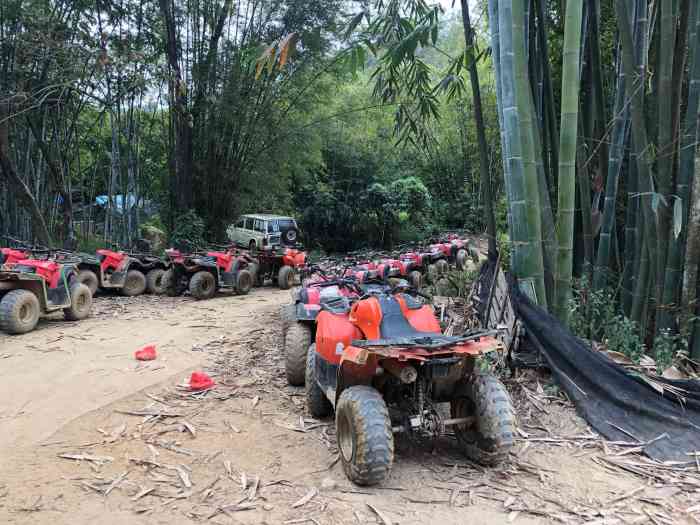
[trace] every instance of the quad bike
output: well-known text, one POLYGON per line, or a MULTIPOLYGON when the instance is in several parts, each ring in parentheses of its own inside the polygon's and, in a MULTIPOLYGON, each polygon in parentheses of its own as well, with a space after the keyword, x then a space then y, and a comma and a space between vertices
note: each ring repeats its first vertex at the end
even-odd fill
POLYGON ((5 265, 11 265, 23 259, 29 259, 35 250, 46 252, 47 248, 36 245, 32 246, 26 242, 18 240, 8 236, 2 237, 8 242, 9 246, 7 247, 0 248, 0 266, 5 265))
POLYGON ((281 315, 282 319, 282 337, 281 341, 285 359, 285 368, 288 384, 295 386, 304 386, 307 351, 315 338, 315 331, 316 317, 323 308, 336 308, 340 306, 344 308, 350 298, 357 298, 362 294, 362 290, 355 280, 351 278, 330 276, 318 268, 315 273, 316 278, 308 281, 293 294, 293 303, 282 307, 281 315))
POLYGON ((151 255, 131 254, 126 252, 103 249, 98 249, 95 255, 81 253, 80 256, 78 280, 90 288, 93 295, 99 289, 116 289, 124 296, 135 296, 140 295, 147 291, 151 293, 164 293, 163 278, 167 265, 160 259, 151 255))
POLYGON ((367 293, 376 293, 390 289, 386 279, 376 269, 354 271, 346 268, 340 276, 330 275, 318 267, 312 267, 306 271, 315 277, 306 280, 302 287, 293 293, 293 303, 282 307, 281 313, 282 323, 282 346, 285 358, 285 368, 288 384, 295 386, 304 386, 307 352, 315 337, 317 316, 323 310, 345 310, 352 301, 367 293))
POLYGON ((46 259, 22 259, 10 265, 5 265, 0 271, 0 329, 11 334, 21 334, 29 332, 35 328, 41 315, 45 315, 62 310, 66 320, 72 321, 84 319, 89 315, 92 304, 92 295, 88 287, 78 281, 77 258, 71 262, 64 258, 60 263, 47 257, 46 259))
POLYGON ((247 294, 253 286, 255 271, 253 259, 245 254, 238 254, 232 247, 224 251, 210 251, 185 254, 177 250, 171 249, 165 251, 170 261, 170 267, 164 275, 163 280, 166 294, 170 296, 178 296, 188 289, 194 298, 201 300, 212 298, 218 290, 233 290, 236 294, 243 295, 247 294))
POLYGON ((476 364, 478 356, 504 348, 489 332, 468 333, 462 336, 443 336, 432 308, 420 301, 417 290, 402 286, 390 293, 366 294, 349 307, 325 308, 317 314, 315 341, 308 350, 305 381, 307 406, 313 417, 326 417, 335 409, 336 432, 342 465, 349 479, 358 485, 374 485, 386 479, 394 460, 394 433, 404 433, 415 436, 441 436, 448 428, 454 433, 463 452, 472 459, 491 466, 506 458, 514 443, 515 419, 513 406, 506 389, 495 376, 479 372, 476 364), (436 408, 436 404, 450 402, 450 417, 444 417, 436 408))
POLYGON ((31 253, 22 249, 10 248, 0 248, 0 266, 5 265, 11 265, 21 260, 28 259, 31 255, 31 253))
POLYGON ((298 274, 300 274, 306 263, 306 252, 297 249, 291 248, 278 249, 274 247, 266 246, 256 254, 257 259, 255 267, 255 281, 256 285, 261 286, 268 280, 276 280, 280 289, 286 290, 293 287, 298 274))
POLYGON ((454 263, 458 270, 463 270, 467 268, 467 263, 470 258, 475 262, 478 262, 478 253, 473 241, 462 239, 453 235, 448 237, 448 241, 431 245, 430 250, 430 254, 441 254, 442 257, 437 256, 438 261, 446 261, 444 262, 438 262, 439 266, 437 269, 439 273, 446 273, 445 263, 454 263))

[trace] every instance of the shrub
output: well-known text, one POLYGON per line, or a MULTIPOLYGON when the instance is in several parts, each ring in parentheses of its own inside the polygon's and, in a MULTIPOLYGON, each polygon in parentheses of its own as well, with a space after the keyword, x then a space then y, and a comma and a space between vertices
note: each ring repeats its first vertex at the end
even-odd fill
POLYGON ((190 210, 175 217, 174 227, 170 236, 171 244, 175 246, 181 246, 189 248, 202 246, 204 243, 204 234, 205 228, 204 221, 198 216, 194 210, 190 210))

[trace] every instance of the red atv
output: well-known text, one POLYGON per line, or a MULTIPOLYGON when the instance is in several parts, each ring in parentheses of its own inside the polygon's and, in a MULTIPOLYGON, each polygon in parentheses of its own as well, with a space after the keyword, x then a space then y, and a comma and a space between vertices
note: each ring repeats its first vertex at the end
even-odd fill
POLYGON ((289 289, 293 287, 298 276, 306 264, 306 252, 301 250, 290 248, 278 249, 268 246, 257 252, 257 257, 256 266, 254 267, 255 281, 258 286, 262 286, 267 280, 276 280, 279 287, 284 290, 289 289))
POLYGON ((78 281, 89 287, 94 295, 98 289, 116 289, 124 296, 135 296, 140 295, 147 291, 151 293, 160 293, 164 291, 162 280, 166 267, 165 263, 157 257, 132 254, 126 252, 103 249, 98 249, 96 255, 80 254, 78 281))
POLYGON ((0 329, 11 334, 23 334, 35 328, 41 315, 45 315, 62 310, 66 319, 72 321, 84 319, 89 315, 92 303, 92 295, 87 287, 77 280, 77 259, 70 263, 65 259, 60 262, 49 259, 39 259, 27 258, 8 264, 4 263, 0 271, 0 329))
POLYGON ((282 323, 282 344, 285 360, 285 368, 288 384, 295 386, 304 386, 307 352, 315 337, 316 326, 316 318, 323 308, 332 311, 337 309, 344 310, 350 305, 349 300, 358 298, 363 293, 362 289, 354 279, 345 277, 338 277, 326 274, 322 269, 316 267, 308 273, 314 273, 313 278, 305 279, 304 285, 294 294, 294 300, 292 304, 283 306, 281 311, 282 323))
POLYGON ((31 258, 33 251, 36 250, 45 253, 49 250, 48 249, 37 245, 32 246, 25 242, 8 236, 2 236, 9 243, 8 247, 0 248, 0 266, 5 265, 10 265, 22 260, 31 258))
POLYGON ((478 372, 477 358, 488 352, 503 349, 502 344, 485 332, 453 336, 443 336, 432 308, 421 301, 413 288, 404 287, 391 293, 368 294, 343 310, 322 309, 317 316, 315 342, 308 350, 305 382, 307 405, 313 417, 326 417, 335 408, 336 431, 342 464, 349 480, 361 485, 371 485, 383 481, 391 469, 394 458, 394 433, 404 433, 431 436, 443 435, 448 427, 453 431, 465 455, 484 464, 495 464, 506 458, 514 443, 515 417, 509 394, 496 376, 478 372), (443 417, 436 409, 436 403, 451 404, 451 417, 443 417))
POLYGON ((11 248, 0 248, 0 266, 5 265, 11 265, 21 260, 29 258, 31 254, 27 251, 19 249, 11 248))
POLYGON ((170 267, 165 274, 163 279, 166 292, 169 296, 178 296, 188 289, 193 297, 200 300, 212 298, 218 290, 233 290, 236 294, 244 295, 249 292, 253 284, 254 277, 254 261, 246 254, 238 254, 234 248, 227 248, 226 251, 209 251, 186 254, 174 249, 166 250, 166 254, 170 260, 170 267))

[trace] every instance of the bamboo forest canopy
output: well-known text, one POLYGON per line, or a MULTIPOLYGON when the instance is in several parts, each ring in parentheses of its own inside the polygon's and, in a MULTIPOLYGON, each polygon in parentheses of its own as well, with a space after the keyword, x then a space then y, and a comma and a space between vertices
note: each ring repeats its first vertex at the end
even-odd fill
POLYGON ((523 290, 585 337, 610 340, 611 347, 673 353, 695 343, 700 247, 700 173, 697 166, 698 104, 700 100, 700 8, 695 0, 462 0, 458 2, 415 0, 5 0, 0 3, 0 232, 52 244, 90 245, 112 241, 127 245, 151 227, 173 237, 222 240, 226 226, 241 212, 289 213, 299 217, 309 246, 341 251, 364 245, 388 247, 455 227, 488 235, 491 251, 513 270, 523 290))

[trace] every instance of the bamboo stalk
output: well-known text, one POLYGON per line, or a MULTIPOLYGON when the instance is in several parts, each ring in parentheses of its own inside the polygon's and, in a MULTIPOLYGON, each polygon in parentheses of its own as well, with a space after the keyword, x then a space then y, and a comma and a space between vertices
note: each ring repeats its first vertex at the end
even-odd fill
POLYGON ((593 290, 599 290, 606 286, 610 271, 610 247, 613 241, 616 204, 619 180, 623 162, 625 144, 629 129, 629 112, 625 94, 625 74, 618 60, 616 87, 611 144, 609 152, 603 216, 595 268, 593 284, 593 290))
MULTIPOLYGON (((631 99, 631 104, 630 108, 632 123, 633 146, 636 157, 636 165, 638 173, 639 206, 643 216, 644 234, 644 242, 648 251, 653 259, 656 252, 656 231, 655 218, 650 205, 645 205, 645 200, 650 201, 650 194, 653 188, 651 164, 644 112, 643 84, 638 81, 634 74, 635 61, 633 40, 626 0, 615 0, 615 6, 621 46, 623 67, 627 78, 626 87, 627 97, 631 99)), ((651 259, 646 267, 650 268, 648 281, 653 281, 654 269, 656 261, 651 259)), ((635 303, 642 298, 639 294, 635 294, 632 307, 632 311, 639 311, 639 306, 635 303)))
POLYGON ((489 0, 488 4, 489 12, 489 23, 491 35, 492 58, 496 89, 497 112, 499 121, 499 129, 503 162, 504 184, 506 192, 507 211, 507 215, 510 239, 513 239, 512 215, 511 204, 514 200, 511 185, 510 167, 509 158, 509 142, 506 132, 504 120, 504 107, 502 81, 502 75, 499 14, 499 0, 489 0))
POLYGON ((562 103, 560 133, 558 201, 557 214, 557 252, 555 308, 556 315, 563 321, 567 323, 572 284, 575 194, 576 190, 576 161, 579 95, 579 71, 581 28, 583 4, 582 0, 568 0, 566 10, 563 59, 562 88, 562 103))
POLYGON ((674 89, 680 89, 680 86, 672 86, 676 26, 675 13, 675 0, 660 0, 661 12, 660 25, 659 55, 657 59, 658 93, 657 99, 657 130, 658 134, 656 175, 658 183, 658 192, 663 198, 659 198, 656 211, 658 224, 657 239, 657 259, 656 292, 658 328, 667 327, 671 322, 666 309, 671 306, 663 302, 666 262, 668 253, 670 217, 670 203, 672 184, 672 162, 674 154, 673 133, 673 115, 672 106, 674 89))
MULTIPOLYGON (((682 206, 680 231, 668 244, 668 254, 663 295, 663 303, 664 309, 660 312, 659 321, 659 329, 676 329, 675 317, 680 297, 680 286, 683 273, 683 253, 688 235, 688 226, 690 215, 691 193, 691 183, 696 168, 695 163, 695 153, 697 148, 698 126, 698 111, 700 107, 700 37, 700 9, 697 2, 693 2, 689 26, 690 30, 691 56, 688 93, 686 114, 681 135, 680 163, 676 188, 676 195, 682 206)), ((695 190, 696 200, 699 190, 695 190)))
POLYGON ((524 0, 513 0, 511 10, 504 9, 505 14, 510 11, 511 43, 513 70, 513 85, 515 92, 515 114, 518 122, 517 137, 520 143, 520 148, 523 183, 523 204, 524 219, 522 235, 518 239, 514 239, 514 248, 522 253, 518 259, 519 265, 516 270, 519 281, 526 285, 532 283, 538 304, 547 308, 546 291, 544 280, 544 270, 538 177, 535 162, 535 143, 533 133, 531 90, 528 77, 524 41, 525 43, 524 24, 525 17, 524 0))

